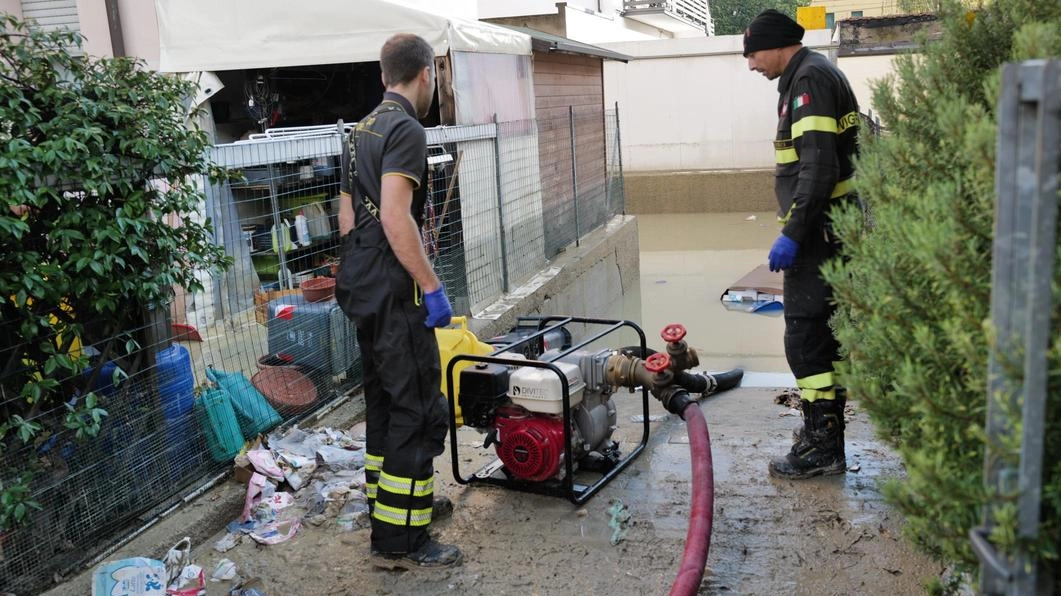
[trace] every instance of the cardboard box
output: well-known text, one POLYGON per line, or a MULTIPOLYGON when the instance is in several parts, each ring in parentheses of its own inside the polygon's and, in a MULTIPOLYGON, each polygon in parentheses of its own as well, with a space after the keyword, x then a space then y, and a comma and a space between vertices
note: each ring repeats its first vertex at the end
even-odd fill
POLYGON ((729 286, 720 299, 724 301, 733 301, 752 300, 756 299, 757 295, 766 294, 779 300, 783 298, 783 272, 770 272, 767 265, 758 265, 757 267, 729 286))
POLYGON ((269 319, 272 315, 267 310, 269 302, 278 298, 302 293, 299 289, 289 289, 285 290, 270 290, 263 292, 259 291, 254 293, 254 298, 255 318, 258 324, 266 325, 269 319))
POLYGON ((771 272, 766 265, 760 265, 729 286, 721 297, 722 305, 729 310, 748 312, 779 314, 783 309, 783 272, 771 272))
POLYGON ((234 458, 233 468, 234 472, 232 477, 233 481, 239 484, 246 485, 255 471, 254 468, 245 454, 241 454, 234 458))

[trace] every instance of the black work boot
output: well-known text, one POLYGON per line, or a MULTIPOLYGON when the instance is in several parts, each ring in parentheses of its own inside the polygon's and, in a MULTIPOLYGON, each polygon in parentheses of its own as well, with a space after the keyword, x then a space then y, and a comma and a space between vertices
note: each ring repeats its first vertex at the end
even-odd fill
MULTIPOLYGON (((846 388, 837 386, 835 390, 836 399, 840 402, 840 408, 841 416, 846 411, 847 393, 846 388)), ((793 444, 798 443, 803 440, 804 426, 802 424, 792 429, 793 444)), ((846 422, 844 426, 846 429, 846 422)))
POLYGON ((415 551, 404 553, 386 553, 373 550, 371 554, 371 561, 374 566, 385 569, 405 569, 409 570, 424 569, 438 569, 456 566, 462 564, 463 556, 458 547, 439 543, 432 539, 428 539, 420 548, 415 551))
POLYGON ((832 475, 844 473, 847 467, 844 449, 844 436, 843 399, 832 400, 802 401, 804 425, 800 440, 795 443, 787 455, 772 459, 769 464, 769 471, 772 476, 784 479, 803 479, 821 475, 832 475))

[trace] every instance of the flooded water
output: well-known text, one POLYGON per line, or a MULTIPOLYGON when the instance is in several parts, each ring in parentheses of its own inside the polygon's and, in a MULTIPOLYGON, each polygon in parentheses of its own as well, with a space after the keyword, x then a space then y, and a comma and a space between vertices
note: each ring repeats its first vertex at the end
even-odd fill
POLYGON ((703 369, 721 370, 739 366, 752 373, 783 373, 783 376, 750 374, 744 385, 775 386, 791 385, 783 349, 784 319, 778 314, 756 314, 727 310, 719 298, 731 284, 766 260, 768 250, 780 229, 773 213, 714 213, 638 215, 641 278, 639 295, 629 295, 622 301, 621 312, 628 317, 636 316, 646 333, 649 347, 659 350, 665 345, 658 332, 667 324, 680 323, 688 330, 686 341, 698 351, 703 369))

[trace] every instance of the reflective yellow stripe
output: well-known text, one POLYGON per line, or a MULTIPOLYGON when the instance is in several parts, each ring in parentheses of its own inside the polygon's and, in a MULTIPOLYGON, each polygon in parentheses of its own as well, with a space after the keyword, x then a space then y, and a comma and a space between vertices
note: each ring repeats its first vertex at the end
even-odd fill
POLYGON ((851 193, 854 189, 853 178, 849 178, 838 182, 833 191, 830 198, 837 198, 851 193))
POLYGON ((815 131, 836 134, 838 131, 837 119, 827 116, 806 116, 792 124, 792 135, 793 139, 798 138, 808 131, 815 131))
POLYGON ((395 476, 382 472, 378 483, 380 489, 392 493, 402 495, 408 495, 412 486, 413 490, 412 495, 415 497, 428 496, 433 494, 433 490, 434 476, 424 481, 414 481, 410 478, 404 478, 395 476))
POLYGON ((852 111, 842 117, 839 121, 838 134, 841 134, 850 128, 859 126, 861 121, 858 112, 852 111))
POLYGON ((787 149, 775 149, 775 161, 778 165, 782 165, 795 162, 799 160, 798 154, 794 148, 789 148, 787 149))
POLYGON ((415 509, 411 511, 411 518, 410 523, 414 526, 421 526, 428 525, 432 518, 433 509, 429 507, 425 509, 415 509))
POLYGON ((366 482, 366 497, 369 499, 376 499, 377 495, 377 484, 371 483, 366 482))
POLYGON ((831 371, 802 378, 796 379, 797 387, 803 389, 823 389, 834 385, 834 373, 831 371))
POLYGON ((382 468, 384 460, 383 456, 372 455, 367 453, 365 456, 365 467, 366 471, 380 471, 382 468))
POLYGON ((386 506, 378 502, 374 505, 372 517, 378 520, 396 525, 404 526, 408 514, 408 510, 386 506))
POLYGON ((372 517, 379 521, 405 527, 408 519, 408 526, 426 526, 431 522, 432 508, 412 510, 392 507, 377 502, 373 509, 372 517))
POLYGON ((824 390, 805 388, 800 388, 801 399, 810 402, 814 402, 820 400, 835 400, 835 389, 824 390))

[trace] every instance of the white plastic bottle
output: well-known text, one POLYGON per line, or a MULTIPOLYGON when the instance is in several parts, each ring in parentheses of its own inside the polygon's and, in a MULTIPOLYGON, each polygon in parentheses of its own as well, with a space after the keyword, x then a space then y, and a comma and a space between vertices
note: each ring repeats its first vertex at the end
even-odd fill
POLYGON ((308 222, 306 217, 303 211, 300 211, 295 219, 295 227, 298 244, 303 247, 307 247, 311 244, 311 240, 308 222))

